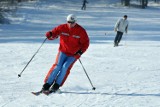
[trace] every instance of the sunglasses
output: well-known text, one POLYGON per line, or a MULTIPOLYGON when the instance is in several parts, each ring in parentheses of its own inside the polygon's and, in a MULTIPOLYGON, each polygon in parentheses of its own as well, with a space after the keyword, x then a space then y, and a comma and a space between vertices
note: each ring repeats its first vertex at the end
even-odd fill
POLYGON ((67 23, 74 24, 75 22, 68 21, 67 23))

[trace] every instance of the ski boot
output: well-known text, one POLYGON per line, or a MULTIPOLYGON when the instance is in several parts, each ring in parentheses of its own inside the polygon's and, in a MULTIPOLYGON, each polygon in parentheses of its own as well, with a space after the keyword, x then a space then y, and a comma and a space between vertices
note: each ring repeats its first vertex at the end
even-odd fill
POLYGON ((51 91, 49 92, 54 92, 54 93, 59 89, 60 85, 56 83, 52 85, 49 90, 51 91))
POLYGON ((49 91, 49 88, 52 86, 48 83, 45 83, 42 88, 42 90, 41 88, 42 93, 46 91, 49 91))
POLYGON ((118 46, 118 42, 114 42, 114 47, 118 46))
POLYGON ((56 83, 50 86, 52 87, 48 88, 50 89, 42 92, 46 95, 48 95, 52 93, 56 93, 56 92, 60 93, 59 86, 60 85, 56 83))

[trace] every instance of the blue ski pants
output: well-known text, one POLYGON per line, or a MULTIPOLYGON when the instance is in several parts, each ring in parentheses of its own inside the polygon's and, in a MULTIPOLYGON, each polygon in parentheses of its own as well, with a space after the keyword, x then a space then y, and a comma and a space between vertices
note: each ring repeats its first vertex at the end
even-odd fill
POLYGON ((54 82, 60 85, 61 86, 66 79, 69 74, 71 68, 76 60, 77 59, 72 56, 68 56, 64 53, 63 52, 59 52, 57 56, 56 62, 52 67, 50 70, 50 71, 47 76, 45 80, 47 84, 48 82, 50 85, 54 82))

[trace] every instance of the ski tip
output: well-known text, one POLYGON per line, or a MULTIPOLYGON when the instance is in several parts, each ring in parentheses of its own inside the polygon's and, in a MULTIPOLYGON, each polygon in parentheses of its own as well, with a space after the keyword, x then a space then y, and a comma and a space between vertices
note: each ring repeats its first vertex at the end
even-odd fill
POLYGON ((30 92, 34 95, 37 96, 41 94, 41 92, 30 92))

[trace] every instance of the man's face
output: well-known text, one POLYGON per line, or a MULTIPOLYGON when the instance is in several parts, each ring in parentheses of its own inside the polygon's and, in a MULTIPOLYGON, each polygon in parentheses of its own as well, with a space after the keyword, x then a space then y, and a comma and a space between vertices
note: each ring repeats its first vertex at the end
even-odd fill
POLYGON ((69 28, 73 28, 76 24, 77 23, 68 21, 67 23, 69 27, 69 28))
POLYGON ((128 17, 124 17, 125 21, 127 18, 128 17))

